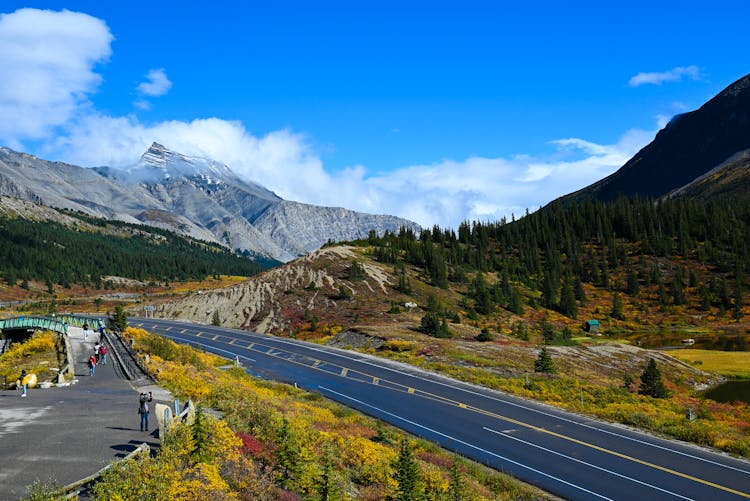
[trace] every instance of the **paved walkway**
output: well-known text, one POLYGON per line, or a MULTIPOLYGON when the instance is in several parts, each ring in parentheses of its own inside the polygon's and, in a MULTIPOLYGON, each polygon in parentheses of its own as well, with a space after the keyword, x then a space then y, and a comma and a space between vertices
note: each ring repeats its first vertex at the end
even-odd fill
POLYGON ((0 391, 0 500, 16 500, 26 495, 26 488, 36 480, 53 481, 62 486, 88 476, 114 460, 125 456, 143 442, 158 446, 156 416, 151 412, 150 433, 139 432, 138 395, 139 391, 154 391, 154 399, 168 404, 172 398, 168 392, 156 386, 135 388, 115 373, 110 355, 107 365, 99 365, 91 378, 86 363, 98 338, 98 333, 84 341, 81 329, 70 328, 70 335, 75 361, 75 373, 79 383, 66 387, 55 387, 48 389, 31 388, 27 398, 20 398, 20 392, 11 390, 0 391))

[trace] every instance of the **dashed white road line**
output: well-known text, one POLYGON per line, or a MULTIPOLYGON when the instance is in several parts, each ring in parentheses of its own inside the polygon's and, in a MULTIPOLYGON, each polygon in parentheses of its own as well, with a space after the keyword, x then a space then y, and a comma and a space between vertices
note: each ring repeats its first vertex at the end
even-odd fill
POLYGON ((511 435, 504 431, 495 430, 487 427, 483 427, 484 430, 524 444, 564 458, 584 465, 619 477, 645 486, 682 499, 692 501, 692 499, 659 487, 613 471, 576 458, 518 438, 511 435))
POLYGON ((350 396, 322 386, 317 386, 321 390, 336 395, 342 398, 347 399, 397 419, 428 431, 433 434, 438 435, 486 454, 528 470, 584 492, 601 499, 613 501, 612 499, 600 494, 587 489, 524 464, 505 457, 472 444, 420 424, 395 414, 379 408, 350 396))

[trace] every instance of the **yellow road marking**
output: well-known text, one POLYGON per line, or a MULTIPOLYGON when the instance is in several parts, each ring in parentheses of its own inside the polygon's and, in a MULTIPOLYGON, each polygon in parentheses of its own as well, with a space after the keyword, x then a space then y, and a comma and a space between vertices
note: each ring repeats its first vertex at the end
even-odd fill
POLYGON ((311 367, 313 368, 317 368, 318 366, 321 362, 320 360, 315 360, 315 361, 312 365, 311 367))
MULTIPOLYGON (((432 393, 420 391, 420 395, 430 399, 439 401, 514 424, 581 445, 586 447, 649 467, 705 485, 746 498, 750 498, 750 494, 702 479, 622 453, 593 444, 505 416, 460 402, 432 393)), ((390 388, 396 391, 405 391, 409 394, 415 394, 415 389, 399 383, 392 382, 390 388)), ((300 365, 307 365, 292 359, 285 359, 277 354, 273 353, 273 348, 269 348, 268 355, 300 365)), ((372 384, 378 384, 381 379, 361 372, 354 371, 372 378, 372 384)), ((350 369, 342 366, 340 377, 346 377, 350 369)), ((318 367, 320 360, 316 362, 312 367, 325 372, 330 372, 318 367)), ((256 343, 249 343, 248 349, 253 347, 256 343)), ((199 337, 204 333, 199 332, 195 335, 199 337)), ((220 336, 216 335, 212 339, 215 340, 220 336)))
POLYGON ((584 446, 631 461, 662 471, 731 493, 750 499, 750 494, 746 493, 705 480, 643 460, 615 451, 549 430, 504 416, 472 407, 472 410, 528 428, 543 433, 584 446))

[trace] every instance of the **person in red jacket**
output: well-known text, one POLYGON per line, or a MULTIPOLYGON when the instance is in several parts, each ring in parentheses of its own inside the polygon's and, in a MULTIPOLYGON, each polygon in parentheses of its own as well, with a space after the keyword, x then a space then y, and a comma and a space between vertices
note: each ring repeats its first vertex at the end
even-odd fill
POLYGON ((93 353, 88 360, 88 364, 90 371, 90 376, 94 376, 96 368, 97 362, 96 357, 93 353))
POLYGON ((99 348, 100 362, 104 366, 107 362, 107 355, 108 351, 107 347, 103 344, 99 348))

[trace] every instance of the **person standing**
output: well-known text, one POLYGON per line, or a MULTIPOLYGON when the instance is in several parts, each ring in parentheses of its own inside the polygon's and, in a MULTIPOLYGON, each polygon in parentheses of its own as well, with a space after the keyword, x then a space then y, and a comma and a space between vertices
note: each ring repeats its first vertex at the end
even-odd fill
POLYGON ((21 374, 19 379, 19 383, 22 391, 21 397, 27 397, 27 391, 28 383, 26 380, 27 373, 25 369, 21 371, 21 374))
POLYGON ((101 346, 99 342, 100 341, 97 341, 94 346, 94 352, 97 362, 99 362, 100 358, 100 350, 101 346))
POLYGON ((90 376, 94 376, 97 363, 96 356, 92 354, 89 359, 88 362, 89 367, 90 371, 90 376))
POLYGON ((105 365, 107 362, 107 356, 108 350, 106 346, 107 345, 102 344, 100 347, 99 352, 100 356, 101 364, 105 365))
POLYGON ((83 326, 83 330, 84 340, 85 342, 88 338, 89 332, 89 328, 88 324, 84 324, 83 326))
POLYGON ((148 431, 149 427, 149 404, 152 400, 152 393, 150 392, 147 394, 141 391, 139 399, 139 408, 138 412, 141 416, 140 423, 140 431, 148 431))

